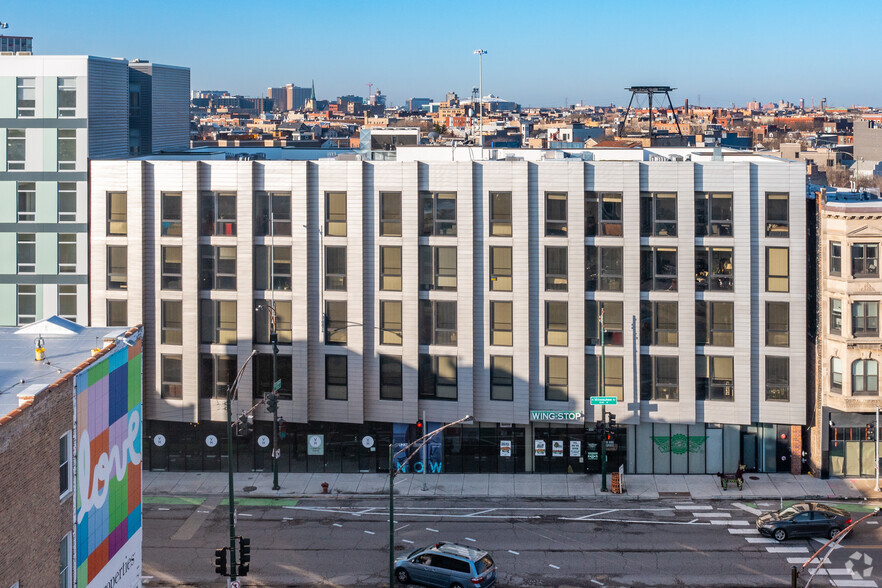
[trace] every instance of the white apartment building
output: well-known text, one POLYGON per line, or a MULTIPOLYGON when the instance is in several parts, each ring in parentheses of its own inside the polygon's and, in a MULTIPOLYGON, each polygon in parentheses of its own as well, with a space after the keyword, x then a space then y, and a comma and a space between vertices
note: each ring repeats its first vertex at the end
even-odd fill
MULTIPOLYGON (((146 447, 147 467, 158 469, 218 469, 223 467, 224 390, 254 349, 259 352, 240 380, 234 412, 247 410, 272 388, 269 304, 275 307, 284 426, 281 471, 383 471, 390 446, 413 438, 422 419, 429 430, 471 414, 471 423, 444 431, 430 449, 428 469, 447 472, 598 471, 598 408, 588 398, 601 395, 616 396, 617 434, 608 444, 610 468, 624 464, 628 472, 687 473, 734 471, 740 461, 761 471, 790 471, 806 420, 806 300, 805 179, 802 165, 751 153, 678 148, 551 151, 399 146, 395 160, 242 161, 190 156, 93 162, 91 172, 92 267, 106 267, 111 259, 125 260, 120 272, 91 274, 92 316, 97 325, 122 307, 130 324, 145 324, 145 429, 149 439, 161 433, 166 444, 146 447), (106 235, 108 194, 127 194, 127 234, 106 235), (222 438, 215 448, 205 446, 207 434, 222 438), (600 358, 605 355, 605 387, 600 382, 600 358), (600 313, 604 316, 604 346, 599 331, 600 313)), ((254 438, 240 441, 238 469, 268 469, 269 450, 260 447, 269 414, 259 407, 254 438)))

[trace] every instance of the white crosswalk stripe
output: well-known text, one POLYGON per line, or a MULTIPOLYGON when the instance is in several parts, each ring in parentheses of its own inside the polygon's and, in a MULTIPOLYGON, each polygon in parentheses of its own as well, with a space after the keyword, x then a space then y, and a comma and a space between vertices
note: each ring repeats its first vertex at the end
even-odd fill
POLYGON ((745 528, 729 528, 728 531, 730 534, 741 535, 754 535, 759 533, 755 529, 745 528))
POLYGON ((727 512, 698 512, 696 513, 692 513, 694 517, 707 518, 730 518, 731 514, 727 512))
POLYGON ((720 525, 743 526, 748 526, 750 523, 747 521, 736 520, 722 519, 718 519, 714 520, 710 520, 712 525, 720 525))
POLYGON ((778 542, 775 539, 763 537, 746 537, 746 542, 753 544, 774 544, 778 542))
POLYGON ((809 553, 808 548, 804 547, 785 547, 780 546, 776 547, 766 547, 766 550, 771 553, 809 553))
POLYGON ((875 588, 879 585, 873 580, 868 580, 864 579, 856 580, 853 579, 849 580, 841 580, 831 579, 831 581, 834 586, 846 588, 846 587, 857 588, 875 588))

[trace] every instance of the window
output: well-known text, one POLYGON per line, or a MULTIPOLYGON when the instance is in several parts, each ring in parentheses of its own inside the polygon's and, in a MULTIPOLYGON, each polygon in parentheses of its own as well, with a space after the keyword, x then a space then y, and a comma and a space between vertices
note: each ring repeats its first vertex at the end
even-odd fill
POLYGON ((65 319, 75 322, 77 321, 77 285, 58 285, 58 316, 65 319))
POLYGON ((237 332, 236 301, 200 299, 200 343, 211 344, 234 345, 237 341, 237 332))
POLYGON ((380 192, 380 236, 398 237, 402 236, 402 224, 401 192, 380 192))
POLYGON ((380 381, 380 400, 403 400, 402 358, 399 356, 379 355, 380 381))
POLYGON ((57 134, 57 163, 59 171, 71 171, 76 169, 76 129, 58 129, 57 134))
POLYGON ((586 192, 586 225, 585 230, 586 236, 623 236, 623 220, 622 193, 606 193, 586 192))
POLYGON ((841 276, 841 263, 842 259, 841 246, 841 242, 830 242, 830 276, 841 276))
POLYGON ((345 192, 329 192, 325 194, 325 236, 333 236, 345 237, 347 233, 347 196, 345 192))
POLYGON ((72 533, 67 533, 62 539, 59 546, 60 556, 59 586, 62 588, 69 588, 73 585, 72 578, 72 548, 71 544, 72 538, 72 533))
POLYGON ((603 344, 609 346, 623 346, 623 303, 619 301, 607 301, 587 300, 585 304, 586 308, 585 324, 586 328, 586 345, 593 346, 601 345, 601 327, 600 322, 601 312, 603 316, 603 344))
POLYGON ((283 400, 292 400, 292 355, 276 355, 276 362, 275 377, 273 373, 273 354, 257 354, 252 363, 253 385, 252 397, 261 398, 273 391, 274 381, 281 380, 281 388, 277 390, 279 398, 283 400))
POLYGON ((76 78, 57 78, 57 118, 76 117, 76 78))
MULTIPOLYGON (((182 286, 182 246, 161 246, 161 289, 168 290, 181 290, 182 286)), ((233 267, 235 265, 235 248, 229 248, 233 250, 233 267)))
POLYGON ((348 325, 347 314, 347 302, 343 301, 325 300, 325 344, 330 345, 345 345, 347 342, 347 330, 348 325))
POLYGON ((457 287, 457 252, 456 247, 445 247, 419 246, 419 277, 421 290, 432 290, 455 291, 457 287))
POLYGON ((141 91, 140 84, 134 83, 129 83, 129 117, 139 117, 141 113, 141 91))
POLYGON ((679 397, 678 374, 678 357, 652 356, 642 355, 640 359, 641 381, 641 401, 677 401, 679 397))
POLYGON ((183 398, 182 381, 182 355, 161 355, 161 398, 183 398))
POLYGON ((255 274, 253 287, 257 290, 272 290, 287 291, 292 289, 292 273, 291 246, 284 246, 255 245, 254 270, 255 274))
POLYGON ((545 291, 567 291, 568 287, 568 251, 566 247, 545 247, 545 291))
POLYGON ((776 302, 766 301, 766 345, 777 347, 789 347, 789 302, 776 302))
POLYGON ((325 290, 330 291, 345 291, 347 287, 346 281, 347 273, 347 250, 345 246, 325 246, 325 290))
POLYGON ((851 259, 852 263, 852 276, 855 278, 879 278, 878 251, 878 243, 856 243, 851 246, 852 255, 851 259))
POLYGON ((17 324, 21 325, 35 322, 37 314, 36 285, 17 285, 17 324))
POLYGON ((545 401, 568 401, 568 358, 565 356, 546 356, 546 372, 545 401))
POLYGON ((456 331, 457 313, 457 303, 452 301, 426 300, 419 300, 420 315, 419 319, 420 345, 436 345, 455 346, 457 342, 456 331))
POLYGON ((36 269, 36 235, 33 233, 17 233, 17 269, 18 273, 35 273, 36 269))
POLYGON ((161 344, 182 345, 182 301, 178 300, 163 300, 161 303, 161 309, 162 313, 161 320, 161 344))
POLYGON ((420 196, 421 217, 420 236, 456 236, 456 193, 448 192, 438 192, 434 193, 422 192, 420 196))
POLYGON ((512 237, 512 194, 509 192, 490 192, 490 215, 489 232, 490 236, 505 237, 512 237))
POLYGON ((830 386, 832 392, 838 393, 842 393, 842 386, 843 378, 842 363, 841 359, 837 357, 833 357, 830 362, 831 378, 830 386))
POLYGON ((879 303, 875 301, 856 301, 852 303, 852 329, 854 337, 879 337, 878 320, 878 315, 879 303))
POLYGON ((600 367, 601 357, 594 355, 585 355, 585 395, 587 399, 593 396, 614 396, 620 401, 624 402, 623 357, 609 356, 605 357, 603 378, 601 378, 600 367), (606 383, 605 390, 603 386, 604 378, 606 383))
POLYGON ((709 345, 714 346, 734 346, 734 302, 696 301, 696 345, 701 346, 709 345))
POLYGON ((726 193, 697 193, 695 201, 695 228, 697 237, 710 236, 733 236, 733 217, 732 194, 726 193))
POLYGON ((641 345, 678 346, 678 302, 664 302, 640 301, 641 313, 641 345))
POLYGON ((545 204, 545 236, 567 236, 567 193, 546 193, 545 204))
MULTIPOLYGON (((204 354, 200 356, 199 379, 200 398, 212 398, 225 399, 228 386, 232 384, 237 372, 237 358, 232 356, 204 354)), ((232 398, 238 397, 236 392, 232 398)))
POLYGON ((714 401, 734 401, 734 357, 712 356, 696 356, 696 399, 714 401))
POLYGON ((402 287, 402 248, 398 246, 380 246, 380 289, 384 291, 401 291, 402 287))
POLYGON ((16 78, 17 100, 17 117, 22 118, 31 117, 35 117, 36 107, 35 109, 36 97, 36 78, 24 77, 16 78))
POLYGON ((182 236, 182 214, 181 203, 182 195, 178 192, 163 192, 161 195, 161 235, 166 236, 174 236, 178 237, 182 236))
POLYGON ((766 195, 766 237, 788 237, 789 231, 788 194, 784 193, 770 193, 766 195))
POLYGON ((696 291, 733 291, 733 250, 729 248, 709 247, 704 247, 695 249, 695 267, 696 291))
POLYGON ((231 192, 203 192, 200 196, 200 234, 206 236, 236 236, 236 194, 231 192))
POLYGON ((453 356, 436 356, 420 353, 418 370, 419 386, 419 397, 442 400, 457 400, 457 358, 453 356))
POLYGON ((72 479, 73 475, 72 466, 72 441, 71 432, 69 431, 60 436, 59 449, 59 493, 61 498, 64 498, 68 493, 72 491, 72 479))
POLYGON ((677 193, 642 193, 640 201, 641 205, 641 236, 677 236, 677 193))
POLYGON ((586 291, 614 291, 621 292, 623 288, 623 247, 604 247, 586 246, 586 291))
POLYGON ((780 248, 766 247, 766 267, 767 271, 766 286, 766 291, 771 292, 789 292, 789 248, 780 248))
POLYGON ((254 323, 255 329, 255 343, 262 344, 271 344, 270 337, 272 330, 272 320, 273 314, 270 309, 271 305, 275 307, 275 327, 278 345, 291 345, 293 337, 292 333, 293 325, 291 301, 274 301, 263 299, 255 299, 256 314, 254 323))
POLYGON ((26 161, 26 132, 22 129, 7 129, 7 171, 24 170, 26 161))
POLYGON ((381 325, 380 338, 380 343, 388 345, 402 345, 403 338, 402 321, 402 301, 394 301, 384 300, 380 302, 380 321, 381 325))
POLYGON ((126 192, 107 192, 107 213, 108 217, 107 224, 107 235, 127 235, 127 196, 126 192))
POLYGON ((512 309, 513 303, 509 301, 490 301, 490 318, 491 322, 490 345, 509 346, 513 346, 513 340, 512 309))
POLYGON ((127 300, 106 300, 106 308, 107 326, 128 326, 127 309, 127 300))
POLYGON ((200 268, 199 277, 201 290, 235 290, 237 283, 236 260, 236 247, 204 245, 200 245, 200 268))
POLYGON ((546 301, 545 307, 546 321, 546 337, 545 344, 549 346, 566 346, 568 343, 568 303, 565 301, 546 301))
POLYGON ((876 360, 870 359, 860 359, 852 362, 852 394, 857 396, 872 395, 878 395, 878 364, 876 360))
POLYGON ((65 234, 59 233, 57 239, 58 253, 57 251, 58 261, 58 273, 75 273, 77 270, 77 234, 65 234))
POLYGON ((838 299, 830 299, 830 334, 841 334, 842 324, 842 300, 838 299))
POLYGON ((512 291, 512 248, 491 246, 489 249, 490 267, 490 282, 489 289, 492 291, 512 291))
POLYGON ((789 357, 766 356, 766 401, 789 401, 789 357))
POLYGON ((76 183, 70 182, 59 182, 57 187, 58 193, 58 223, 69 222, 76 222, 77 200, 77 187, 76 183))
POLYGON ((513 358, 510 356, 490 356, 490 400, 513 401, 513 358))
POLYGON ((292 226, 291 203, 291 194, 287 192, 261 192, 255 193, 255 236, 290 236, 292 226))
POLYGON ((32 222, 36 221, 36 184, 32 182, 17 182, 17 218, 18 222, 32 222))
POLYGON ((677 282, 677 248, 653 248, 643 247, 641 251, 641 291, 676 291, 678 287, 677 282))

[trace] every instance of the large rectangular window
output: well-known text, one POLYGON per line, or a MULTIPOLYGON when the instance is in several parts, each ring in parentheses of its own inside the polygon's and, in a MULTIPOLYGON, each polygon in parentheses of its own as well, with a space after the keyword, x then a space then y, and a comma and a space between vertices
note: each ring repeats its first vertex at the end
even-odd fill
POLYGON ((106 300, 106 308, 107 326, 128 326, 127 307, 127 300, 106 300))
POLYGON ((58 129, 57 134, 57 165, 59 171, 72 171, 76 169, 77 137, 75 129, 58 129))
POLYGON ((490 236, 505 237, 512 237, 512 194, 509 192, 490 192, 490 213, 489 232, 490 236))
POLYGON ((256 245, 254 256, 254 286, 256 290, 268 290, 289 291, 292 287, 292 255, 290 246, 278 246, 256 245))
POLYGON ((830 298, 830 324, 829 329, 831 334, 841 334, 842 326, 842 300, 830 298))
POLYGON ((73 322, 77 321, 77 285, 58 285, 58 316, 73 322))
POLYGON ((766 356, 765 366, 766 368, 766 390, 765 399, 768 401, 789 401, 789 357, 766 356))
POLYGON ((200 290, 235 290, 237 283, 236 260, 236 247, 200 245, 200 290))
POLYGON ((25 170, 26 162, 26 131, 23 129, 7 129, 7 143, 6 162, 8 171, 18 171, 25 170))
POLYGON ((236 301, 200 299, 200 343, 211 344, 234 345, 237 341, 237 332, 236 301))
POLYGON ((457 232, 456 219, 456 193, 450 192, 420 192, 420 209, 421 213, 420 236, 456 236, 457 232))
POLYGON ((593 396, 615 396, 620 402, 624 401, 623 357, 606 355, 604 365, 604 373, 601 374, 600 369, 602 357, 594 355, 585 355, 585 396, 587 400, 593 396), (604 378, 606 383, 605 389, 603 385, 604 378))
POLYGON ((289 192, 262 192, 256 192, 254 201, 255 207, 255 236, 290 236, 292 227, 291 196, 289 192))
POLYGON ((182 194, 179 192, 163 192, 161 195, 161 236, 174 236, 178 237, 182 236, 182 211, 181 204, 182 194))
POLYGON ((766 301, 766 345, 777 347, 789 347, 789 302, 780 302, 766 301))
POLYGON ((606 247, 586 246, 586 291, 613 291, 620 292, 623 288, 623 247, 606 247))
POLYGON ((490 278, 489 289, 492 291, 512 291, 512 247, 502 247, 492 246, 489 248, 490 270, 490 278))
POLYGON ((59 583, 60 588, 71 588, 73 584, 72 577, 73 562, 72 559, 72 533, 67 533, 62 539, 59 545, 60 560, 59 583))
POLYGON ((562 401, 564 402, 568 400, 568 358, 565 356, 546 356, 545 393, 545 401, 562 401))
POLYGON ((275 329, 279 345, 291 345, 293 337, 292 332, 293 328, 292 305, 291 301, 256 299, 255 304, 256 309, 254 321, 254 341, 258 344, 271 344, 271 339, 273 313, 270 306, 275 306, 275 329))
POLYGON ((76 183, 72 182, 59 182, 57 189, 58 223, 72 222, 76 222, 77 212, 77 190, 76 183))
POLYGON ((841 243, 831 241, 829 245, 829 272, 831 276, 841 276, 842 253, 841 248, 841 243))
POLYGON ((678 303, 674 301, 640 301, 641 315, 641 345, 678 346, 678 303))
POLYGON ((734 401, 734 357, 716 356, 696 356, 696 400, 722 401, 734 401))
POLYGON ((77 270, 77 235, 72 233, 69 234, 59 233, 57 245, 58 245, 58 273, 75 273, 77 270))
POLYGON ((788 193, 768 193, 766 196, 766 237, 783 237, 785 238, 789 236, 789 226, 788 193))
POLYGON ((107 290, 123 290, 127 289, 127 246, 107 246, 107 290))
POLYGON ((695 228, 697 237, 710 236, 723 236, 728 237, 733 235, 733 197, 731 193, 697 193, 695 200, 695 228))
POLYGON ((33 182, 18 182, 16 187, 17 189, 17 219, 19 223, 28 222, 32 222, 36 221, 36 184, 33 182))
POLYGON ((347 319, 347 301, 325 300, 325 315, 324 319, 325 331, 325 344, 330 345, 345 345, 347 341, 348 320, 347 319))
POLYGON ((161 398, 183 398, 182 381, 182 355, 167 355, 163 354, 161 357, 161 398))
POLYGON ((419 319, 420 345, 436 345, 455 346, 457 342, 456 326, 457 322, 457 301, 423 300, 419 301, 420 314, 419 319))
POLYGON ((668 248, 644 247, 641 251, 641 261, 640 265, 641 275, 641 291, 677 291, 678 287, 677 268, 677 248, 668 248))
POLYGON ((852 333, 854 337, 879 337, 878 315, 879 311, 879 301, 856 301, 852 303, 852 333))
POLYGON ((513 401, 513 358, 510 356, 490 356, 490 400, 513 401))
POLYGON ((439 356, 424 354, 420 354, 418 367, 419 391, 419 396, 423 398, 429 398, 443 400, 457 400, 457 358, 453 356, 439 356))
POLYGON ((379 358, 380 400, 403 400, 402 358, 400 356, 380 355, 379 358))
POLYGON ((401 291, 402 287, 402 247, 398 246, 380 246, 380 290, 387 291, 401 291))
POLYGON ((345 192, 329 192, 325 194, 325 235, 335 237, 345 237, 347 233, 347 196, 345 192))
MULTIPOLYGON (((166 290, 182 290, 182 246, 161 246, 161 289, 166 290)), ((233 264, 233 271, 235 271, 235 248, 229 248, 233 250, 234 255, 233 264)))
POLYGON ((17 286, 17 324, 21 325, 35 322, 37 315, 37 298, 36 285, 31 285, 21 284, 17 286))
POLYGON ((641 401, 677 401, 679 397, 678 357, 656 356, 642 355, 640 359, 641 381, 641 401))
POLYGON ((513 303, 509 301, 490 301, 490 318, 491 322, 490 337, 490 345, 509 346, 513 345, 512 307, 513 303))
POLYGON ((545 344, 549 346, 568 346, 568 303, 565 301, 546 301, 545 307, 546 329, 546 333, 545 344))
POLYGON ((401 192, 380 192, 380 236, 397 237, 402 236, 402 217, 401 192))
MULTIPOLYGON (((225 399, 228 386, 232 384, 237 372, 237 360, 235 356, 202 354, 200 358, 199 373, 199 389, 201 398, 208 398, 225 399)), ((233 399, 237 398, 237 394, 233 394, 233 399)))
POLYGON ((325 290, 332 291, 345 291, 347 287, 347 248, 344 246, 325 246, 325 290))
POLYGON ((35 273, 36 269, 36 234, 32 233, 17 233, 17 271, 19 274, 26 273, 35 273))
POLYGON ((380 322, 381 326, 380 339, 381 344, 392 345, 402 345, 403 338, 402 321, 402 301, 381 300, 380 303, 380 322))
POLYGON ((857 359, 852 364, 852 392, 853 396, 878 396, 878 361, 871 359, 857 359))
POLYGON ((182 345, 182 301, 178 300, 163 300, 161 303, 161 343, 173 345, 182 345))
POLYGON ((831 392, 841 394, 842 392, 843 375, 842 360, 837 357, 832 357, 830 361, 830 366, 831 380, 830 382, 831 392))
POLYGON ((567 230, 567 193, 546 193, 545 202, 545 235, 566 237, 568 233, 567 230))
POLYGON ((127 192, 107 192, 107 235, 127 235, 127 192))
POLYGON ((203 192, 200 196, 200 235, 207 236, 236 236, 237 226, 236 192, 203 192))
POLYGON ((733 291, 733 252, 732 248, 708 247, 700 247, 695 249, 695 267, 696 291, 733 291))
POLYGON ((586 218, 585 233, 587 237, 596 236, 623 236, 623 210, 621 193, 601 192, 586 192, 585 214, 586 218))
POLYGON ((734 346, 734 302, 696 301, 696 345, 701 346, 709 345, 714 346, 734 346))
POLYGON ((59 497, 64 498, 72 489, 73 473, 72 444, 71 431, 63 433, 59 440, 59 497))
POLYGON ((641 193, 641 236, 677 236, 677 193, 641 193))
POLYGON ((67 78, 59 77, 57 80, 57 118, 76 117, 76 78, 69 77, 67 78))
POLYGON ((419 246, 419 281, 421 290, 432 290, 455 291, 457 287, 457 251, 456 247, 419 246))
POLYGON ((36 107, 36 78, 30 77, 16 77, 17 113, 17 118, 31 118, 35 117, 36 107))
POLYGON ((601 330, 600 317, 602 311, 603 319, 603 344, 609 346, 623 346, 623 301, 608 301, 586 300, 585 309, 586 345, 591 346, 601 345, 601 330))
POLYGON ((851 247, 852 278, 878 278, 879 274, 878 243, 854 243, 851 247))
POLYGON ((789 292, 789 248, 766 247, 766 268, 767 272, 766 285, 766 291, 771 292, 789 292))
POLYGON ((568 287, 568 251, 566 247, 545 247, 545 291, 567 291, 568 287))

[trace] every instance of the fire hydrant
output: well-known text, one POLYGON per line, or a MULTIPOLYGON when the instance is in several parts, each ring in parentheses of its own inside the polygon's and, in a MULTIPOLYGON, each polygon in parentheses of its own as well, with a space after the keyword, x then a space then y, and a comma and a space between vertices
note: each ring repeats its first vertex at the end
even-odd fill
POLYGON ((323 482, 322 484, 321 482, 322 492, 324 494, 328 494, 329 489, 329 485, 327 482, 323 482))

